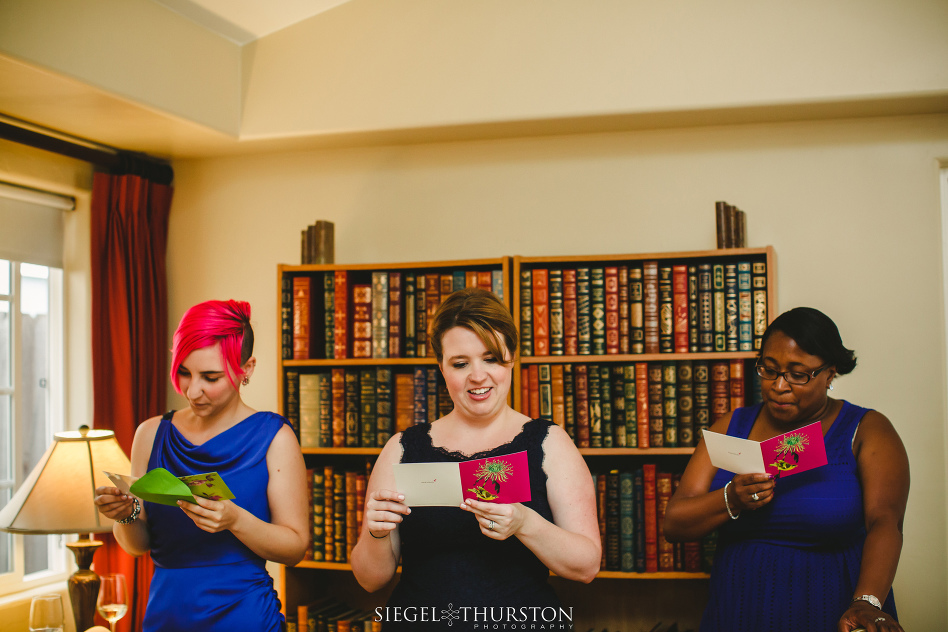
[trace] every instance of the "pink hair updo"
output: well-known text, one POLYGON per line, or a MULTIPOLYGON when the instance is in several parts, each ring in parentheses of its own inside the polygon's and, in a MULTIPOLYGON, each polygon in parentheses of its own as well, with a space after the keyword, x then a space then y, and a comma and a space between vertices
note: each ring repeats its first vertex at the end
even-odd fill
POLYGON ((178 371, 182 363, 193 351, 214 345, 219 343, 226 373, 229 381, 236 389, 244 374, 242 367, 252 355, 254 338, 250 323, 251 309, 250 304, 244 301, 229 300, 225 301, 211 300, 195 305, 185 312, 173 336, 172 359, 170 377, 176 391, 182 393, 179 383, 178 371))

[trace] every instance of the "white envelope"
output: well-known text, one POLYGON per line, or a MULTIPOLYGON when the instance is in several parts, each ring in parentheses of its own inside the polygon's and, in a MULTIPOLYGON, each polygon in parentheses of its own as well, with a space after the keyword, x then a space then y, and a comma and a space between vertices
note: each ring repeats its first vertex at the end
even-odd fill
POLYGON ((712 463, 715 467, 738 474, 765 473, 766 471, 759 442, 730 436, 710 431, 705 429, 702 435, 712 463))
POLYGON ((457 463, 404 463, 394 464, 394 472, 397 492, 405 495, 404 503, 409 506, 460 506, 463 500, 463 495, 459 467, 457 463))

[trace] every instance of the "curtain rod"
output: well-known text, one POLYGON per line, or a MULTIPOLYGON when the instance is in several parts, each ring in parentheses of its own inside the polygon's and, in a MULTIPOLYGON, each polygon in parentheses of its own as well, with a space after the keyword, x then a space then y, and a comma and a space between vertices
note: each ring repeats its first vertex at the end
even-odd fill
POLYGON ((173 171, 170 165, 166 162, 144 154, 120 150, 84 140, 0 114, 0 138, 46 151, 83 161, 108 170, 113 173, 137 175, 161 184, 170 184, 173 179, 173 171))

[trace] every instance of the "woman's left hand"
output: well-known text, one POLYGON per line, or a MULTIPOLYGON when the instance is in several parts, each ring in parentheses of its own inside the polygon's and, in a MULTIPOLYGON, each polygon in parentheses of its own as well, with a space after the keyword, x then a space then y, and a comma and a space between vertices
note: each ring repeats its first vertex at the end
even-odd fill
POLYGON ((838 626, 838 632, 849 632, 854 630, 863 629, 867 632, 904 632, 902 627, 892 616, 864 601, 854 601, 840 619, 838 626))
POLYGON ((464 510, 474 514, 483 534, 495 540, 503 540, 516 535, 524 522, 526 509, 520 503, 510 504, 498 504, 467 499, 459 506, 464 510))
POLYGON ((210 533, 215 533, 232 529, 237 519, 237 506, 229 500, 215 501, 195 496, 196 504, 184 501, 178 501, 178 505, 195 524, 199 528, 210 533))

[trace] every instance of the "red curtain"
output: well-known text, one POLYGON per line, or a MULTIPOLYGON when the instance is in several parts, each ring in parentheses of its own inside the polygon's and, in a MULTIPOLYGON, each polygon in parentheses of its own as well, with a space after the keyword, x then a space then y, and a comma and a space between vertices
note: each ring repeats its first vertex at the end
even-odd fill
MULTIPOLYGON (((172 188, 136 175, 114 175, 95 173, 91 200, 92 300, 92 344, 94 407, 94 427, 113 430, 121 446, 129 455, 136 427, 144 420, 164 411, 168 381, 166 247, 172 188)), ((117 629, 124 632, 141 630, 153 567, 150 557, 134 558, 125 553, 109 533, 100 537, 107 543, 95 554, 94 567, 98 573, 115 572, 126 574, 131 603, 128 615, 119 621, 117 629)), ((97 624, 108 626, 97 615, 97 624)))

